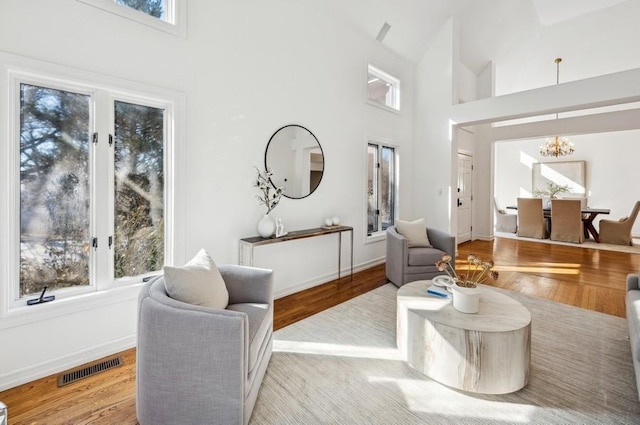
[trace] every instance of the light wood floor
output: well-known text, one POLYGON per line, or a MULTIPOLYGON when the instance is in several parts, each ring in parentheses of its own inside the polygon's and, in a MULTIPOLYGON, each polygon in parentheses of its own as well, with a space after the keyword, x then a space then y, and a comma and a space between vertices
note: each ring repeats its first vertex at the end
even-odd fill
MULTIPOLYGON (((484 259, 493 258, 501 277, 493 285, 530 295, 618 316, 624 317, 625 278, 628 273, 640 271, 640 255, 498 238, 494 242, 476 241, 459 245, 458 266, 463 269, 468 254, 472 253, 484 259)), ((9 408, 9 425, 28 424, 137 424, 135 409, 135 349, 124 351, 124 365, 114 369, 60 388, 56 387, 57 375, 41 379, 0 393, 0 398, 9 408)), ((275 301, 274 328, 278 329, 387 283, 383 265, 355 274, 353 281, 346 277, 275 301)))

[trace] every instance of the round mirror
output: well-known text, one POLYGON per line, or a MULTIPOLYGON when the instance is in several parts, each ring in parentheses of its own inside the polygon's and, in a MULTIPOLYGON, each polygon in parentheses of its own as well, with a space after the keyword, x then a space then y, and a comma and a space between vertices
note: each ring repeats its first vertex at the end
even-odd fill
POLYGON ((276 187, 282 187, 284 196, 294 199, 304 198, 314 192, 320 183, 324 170, 324 157, 322 149, 316 137, 307 129, 299 125, 287 125, 277 130, 271 137, 268 143, 265 154, 265 168, 272 170, 271 182, 276 187))

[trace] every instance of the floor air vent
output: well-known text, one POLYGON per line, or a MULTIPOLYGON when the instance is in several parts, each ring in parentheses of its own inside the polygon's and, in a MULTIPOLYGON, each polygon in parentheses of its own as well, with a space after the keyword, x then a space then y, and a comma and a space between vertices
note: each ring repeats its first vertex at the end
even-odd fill
POLYGON ((88 377, 113 368, 120 366, 124 363, 123 356, 114 356, 109 358, 92 363, 88 365, 73 369, 62 374, 58 377, 57 386, 60 387, 88 377))

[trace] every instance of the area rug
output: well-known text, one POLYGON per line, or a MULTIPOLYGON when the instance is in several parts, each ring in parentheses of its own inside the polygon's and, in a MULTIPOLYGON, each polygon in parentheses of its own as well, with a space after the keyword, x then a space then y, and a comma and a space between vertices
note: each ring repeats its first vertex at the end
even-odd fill
POLYGON ((640 410, 625 319, 607 315, 499 289, 523 303, 532 313, 532 365, 530 382, 524 389, 508 395, 482 395, 451 389, 434 381, 414 370, 401 360, 396 345, 396 286, 389 284, 277 331, 274 336, 274 352, 261 388, 250 423, 255 424, 579 424, 640 424, 640 410))
POLYGON ((541 239, 518 237, 516 234, 503 232, 496 232, 494 236, 498 237, 523 241, 562 245, 575 247, 595 249, 622 252, 627 253, 640 254, 640 239, 636 238, 632 238, 633 245, 628 246, 602 243, 598 243, 591 239, 587 240, 580 244, 568 242, 556 241, 548 239, 541 239))

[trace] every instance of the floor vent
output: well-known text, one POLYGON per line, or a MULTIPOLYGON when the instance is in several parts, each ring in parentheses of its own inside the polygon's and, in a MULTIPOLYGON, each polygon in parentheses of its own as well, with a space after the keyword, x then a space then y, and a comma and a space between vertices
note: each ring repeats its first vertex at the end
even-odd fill
POLYGON ((57 386, 60 387, 105 371, 122 365, 124 362, 123 356, 114 356, 103 360, 102 360, 71 370, 59 375, 57 382, 57 386))

